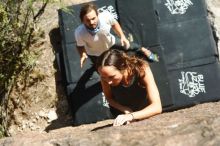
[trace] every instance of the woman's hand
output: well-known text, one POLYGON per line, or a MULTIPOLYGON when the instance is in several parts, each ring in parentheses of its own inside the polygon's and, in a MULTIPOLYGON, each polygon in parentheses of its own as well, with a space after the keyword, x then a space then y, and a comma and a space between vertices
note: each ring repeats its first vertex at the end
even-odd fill
POLYGON ((124 124, 129 124, 133 119, 133 115, 131 114, 125 114, 121 115, 117 116, 117 117, 114 121, 113 126, 120 126, 124 124))

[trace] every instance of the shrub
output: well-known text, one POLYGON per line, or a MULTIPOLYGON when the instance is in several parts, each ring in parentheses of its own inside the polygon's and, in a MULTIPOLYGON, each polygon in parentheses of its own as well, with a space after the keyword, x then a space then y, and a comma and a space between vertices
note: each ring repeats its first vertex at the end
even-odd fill
POLYGON ((33 41, 36 41, 35 36, 33 34, 35 25, 39 19, 39 18, 43 13, 47 5, 51 1, 47 0, 1 0, 0 3, 0 65, 0 100, 1 104, 0 111, 0 136, 5 130, 6 124, 5 120, 7 116, 7 113, 5 114, 7 106, 8 97, 11 88, 14 84, 18 75, 22 72, 28 72, 28 70, 32 68, 34 64, 33 60, 29 60, 27 59, 32 58, 31 53, 30 46, 33 41), (43 4, 37 8, 33 5, 37 3, 43 4))

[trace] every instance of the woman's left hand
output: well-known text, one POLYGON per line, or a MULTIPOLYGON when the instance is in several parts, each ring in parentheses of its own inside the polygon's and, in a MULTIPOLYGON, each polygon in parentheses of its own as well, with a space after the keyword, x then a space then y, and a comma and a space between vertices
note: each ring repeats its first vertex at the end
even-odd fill
POLYGON ((120 126, 124 124, 128 124, 133 120, 133 116, 130 114, 124 114, 122 115, 118 115, 116 119, 114 121, 113 126, 120 126))

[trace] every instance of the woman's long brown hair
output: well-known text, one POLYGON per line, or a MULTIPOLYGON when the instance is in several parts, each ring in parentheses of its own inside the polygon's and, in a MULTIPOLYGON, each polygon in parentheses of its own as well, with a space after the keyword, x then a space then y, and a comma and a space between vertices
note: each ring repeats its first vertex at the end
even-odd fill
POLYGON ((130 76, 135 75, 137 75, 138 78, 142 78, 145 76, 145 72, 143 67, 147 65, 146 61, 143 60, 135 56, 129 56, 123 51, 121 51, 125 49, 121 46, 113 46, 111 49, 104 52, 102 54, 97 60, 96 66, 98 70, 99 67, 108 66, 113 66, 117 69, 122 72, 126 70, 127 70, 130 76))

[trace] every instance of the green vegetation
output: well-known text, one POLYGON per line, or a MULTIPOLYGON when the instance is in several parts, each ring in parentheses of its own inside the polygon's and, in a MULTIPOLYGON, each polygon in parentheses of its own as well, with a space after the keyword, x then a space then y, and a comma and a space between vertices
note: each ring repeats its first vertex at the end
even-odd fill
POLYGON ((31 44, 35 43, 42 33, 34 33, 36 24, 43 13, 46 7, 49 2, 53 2, 56 0, 1 0, 0 3, 0 100, 1 104, 0 111, 0 137, 6 134, 5 133, 6 124, 5 120, 7 116, 7 104, 11 89, 14 85, 18 76, 22 74, 23 75, 27 74, 34 67, 35 63, 38 53, 33 53, 30 48, 31 44))

